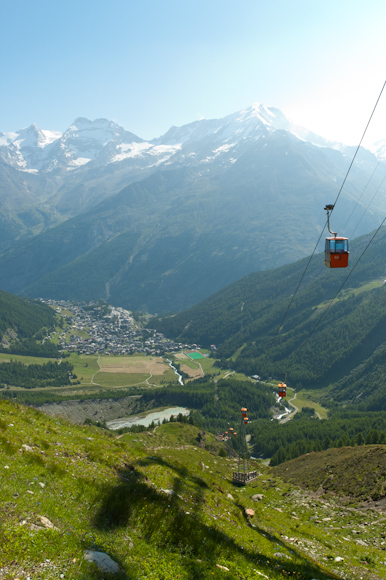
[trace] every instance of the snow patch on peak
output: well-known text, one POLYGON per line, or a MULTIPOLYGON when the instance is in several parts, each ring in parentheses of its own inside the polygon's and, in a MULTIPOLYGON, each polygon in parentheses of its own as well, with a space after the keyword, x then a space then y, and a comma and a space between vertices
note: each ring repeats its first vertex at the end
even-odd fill
POLYGON ((92 160, 89 158, 77 157, 79 158, 73 159, 69 162, 69 166, 71 169, 75 169, 90 162, 92 160))
POLYGON ((147 142, 141 142, 143 143, 138 143, 122 144, 117 146, 117 151, 121 151, 111 159, 111 163, 122 161, 125 159, 137 157, 141 155, 153 146, 147 142))
POLYGON ((153 143, 145 142, 138 143, 134 142, 129 144, 123 144, 116 149, 119 151, 111 160, 111 164, 117 162, 138 157, 151 156, 156 156, 160 158, 157 162, 157 165, 168 159, 181 148, 181 144, 171 145, 162 144, 158 145, 154 145, 153 143))
POLYGON ((378 159, 382 160, 386 160, 386 140, 381 140, 376 142, 368 149, 375 154, 378 159))
POLYGON ((57 140, 62 136, 62 132, 57 131, 43 130, 41 132, 44 137, 44 141, 41 142, 40 146, 43 147, 52 143, 57 140))
POLYGON ((19 134, 16 132, 8 132, 6 133, 0 133, 0 147, 3 146, 8 146, 12 144, 17 138, 19 134))

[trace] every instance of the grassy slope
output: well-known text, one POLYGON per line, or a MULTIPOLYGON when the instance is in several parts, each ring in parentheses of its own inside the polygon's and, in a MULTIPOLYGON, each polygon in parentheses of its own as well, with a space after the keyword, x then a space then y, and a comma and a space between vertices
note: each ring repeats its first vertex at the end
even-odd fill
POLYGON ((315 490, 321 487, 326 491, 354 497, 361 500, 378 500, 386 496, 386 445, 367 445, 353 448, 347 447, 331 449, 318 453, 311 453, 281 464, 273 469, 276 474, 304 487, 315 490))
POLYGON ((373 525, 364 545, 340 539, 341 526, 349 520, 368 524, 375 515, 354 513, 341 506, 336 514, 332 499, 327 508, 294 487, 272 476, 268 468, 258 464, 259 478, 245 489, 234 489, 230 480, 235 464, 232 458, 220 458, 217 453, 218 443, 207 435, 208 450, 193 446, 197 432, 194 427, 175 423, 159 427, 153 434, 126 435, 120 439, 94 428, 78 427, 61 420, 54 420, 35 410, 0 401, 0 495, 2 507, 0 519, 0 578, 33 577, 50 579, 63 574, 66 579, 87 580, 107 578, 82 558, 86 548, 107 552, 124 569, 116 578, 132 580, 142 578, 158 580, 224 578, 228 573, 216 565, 226 566, 234 578, 248 579, 258 577, 277 579, 290 576, 304 580, 361 577, 365 579, 386 578, 383 565, 384 555, 379 548, 381 525, 373 525), (332 517, 324 526, 309 518, 314 514, 316 506, 332 517), (256 514, 250 521, 243 515, 246 507, 255 509, 256 514), (56 528, 47 529, 39 516, 47 517, 56 528), (250 497, 261 492, 264 500, 254 503, 250 497), (344 562, 334 563, 334 556, 343 556, 344 562), (200 462, 207 466, 203 473, 200 462))

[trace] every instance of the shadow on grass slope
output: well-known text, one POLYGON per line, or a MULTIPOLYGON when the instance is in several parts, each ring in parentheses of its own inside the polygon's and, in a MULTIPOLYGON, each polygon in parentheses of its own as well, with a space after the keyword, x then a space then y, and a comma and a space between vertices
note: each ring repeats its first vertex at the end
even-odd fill
MULTIPOLYGON (((330 573, 325 573, 316 563, 293 550, 293 546, 288 547, 281 538, 269 533, 264 529, 251 524, 245 515, 243 505, 237 504, 241 521, 245 520, 246 526, 240 533, 240 540, 236 541, 230 534, 205 521, 212 515, 221 526, 221 518, 214 515, 214 510, 203 495, 208 486, 204 480, 190 474, 187 468, 174 465, 158 457, 151 460, 141 460, 118 471, 119 481, 114 485, 106 485, 102 492, 100 507, 94 518, 94 527, 102 531, 115 531, 120 528, 136 534, 143 540, 142 547, 144 563, 151 550, 156 550, 167 557, 171 554, 178 555, 185 572, 183 577, 195 580, 223 577, 224 571, 218 568, 216 564, 230 561, 237 566, 237 578, 249 578, 254 565, 265 572, 267 578, 282 578, 286 576, 306 580, 314 578, 324 580, 340 577, 330 573), (156 463, 175 471, 172 489, 167 490, 157 489, 137 467, 143 467, 156 463), (257 543, 263 538, 291 553, 291 562, 278 557, 269 559, 257 550, 249 549, 242 545, 253 541, 255 536, 257 543), (186 501, 182 496, 188 493, 195 510, 186 511, 186 501)), ((139 569, 132 578, 145 578, 139 569)), ((159 580, 165 577, 159 570, 159 580)), ((229 531, 234 533, 235 529, 230 526, 229 531)), ((130 576, 122 577, 131 580, 130 576)))

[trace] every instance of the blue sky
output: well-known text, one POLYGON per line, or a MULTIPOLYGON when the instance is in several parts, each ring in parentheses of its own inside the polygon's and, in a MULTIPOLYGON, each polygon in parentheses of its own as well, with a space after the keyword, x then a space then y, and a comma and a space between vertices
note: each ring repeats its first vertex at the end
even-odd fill
MULTIPOLYGON (((171 125, 181 125, 202 118, 222 117, 257 102, 278 107, 293 120, 324 136, 354 144, 358 143, 386 76, 385 58, 386 52, 386 5, 385 1, 327 0, 205 0, 0 0, 1 44, 0 75, 0 132, 12 131, 35 123, 43 129, 65 130, 77 116, 112 119, 143 138, 156 137, 167 131, 171 125)), ((386 138, 386 97, 385 93, 369 133, 368 140, 386 138)))

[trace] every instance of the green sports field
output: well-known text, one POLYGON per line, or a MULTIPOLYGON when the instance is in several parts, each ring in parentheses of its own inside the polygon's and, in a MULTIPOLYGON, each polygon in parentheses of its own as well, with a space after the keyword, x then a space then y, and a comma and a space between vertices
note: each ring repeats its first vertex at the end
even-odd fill
POLYGON ((185 353, 192 359, 194 360, 199 359, 206 358, 199 352, 192 352, 188 353, 189 352, 185 353))

